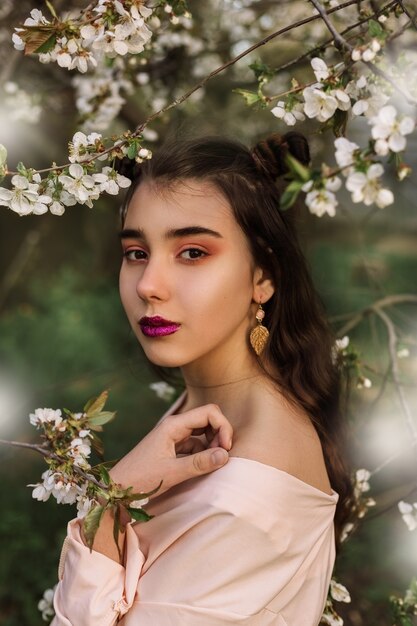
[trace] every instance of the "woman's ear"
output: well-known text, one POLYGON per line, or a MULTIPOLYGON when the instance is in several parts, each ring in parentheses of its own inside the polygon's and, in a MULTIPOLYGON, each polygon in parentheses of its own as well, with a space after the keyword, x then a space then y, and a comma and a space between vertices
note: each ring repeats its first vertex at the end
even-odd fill
POLYGON ((264 303, 268 301, 271 298, 275 291, 275 286, 270 272, 263 268, 257 267, 255 270, 253 280, 253 297, 254 301, 264 303))

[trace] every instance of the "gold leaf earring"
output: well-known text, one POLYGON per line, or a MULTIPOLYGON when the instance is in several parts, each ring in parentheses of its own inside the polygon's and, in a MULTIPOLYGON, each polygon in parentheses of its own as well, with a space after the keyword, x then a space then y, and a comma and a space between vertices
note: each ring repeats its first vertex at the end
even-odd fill
POLYGON ((254 350, 258 356, 261 354, 264 349, 267 342, 269 336, 269 332, 267 328, 261 324, 265 316, 265 313, 260 302, 259 301, 258 308, 256 315, 257 325, 252 330, 250 334, 250 342, 254 350))

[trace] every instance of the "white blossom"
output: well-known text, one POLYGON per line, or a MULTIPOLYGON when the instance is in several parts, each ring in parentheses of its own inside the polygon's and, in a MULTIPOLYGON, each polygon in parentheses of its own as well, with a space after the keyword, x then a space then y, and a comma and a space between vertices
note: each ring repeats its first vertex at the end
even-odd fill
POLYGON ((324 60, 319 57, 314 57, 311 61, 311 65, 315 74, 317 81, 321 82, 326 79, 330 76, 330 72, 328 67, 324 60))
POLYGON ((326 213, 333 218, 336 212, 335 209, 338 203, 337 199, 334 193, 323 188, 324 189, 315 189, 307 193, 305 200, 306 204, 310 211, 312 213, 320 217, 326 213))
POLYGON ((366 45, 354 48, 351 54, 352 61, 356 61, 363 60, 364 62, 368 62, 372 61, 380 50, 381 46, 378 40, 374 38, 366 45))
POLYGON ((417 502, 411 504, 404 501, 399 501, 398 506, 399 510, 402 515, 403 519, 407 526, 410 531, 416 530, 417 526, 417 502))
POLYGON ((329 94, 335 98, 337 103, 337 108, 344 111, 348 110, 351 106, 351 101, 349 96, 346 91, 339 87, 339 88, 331 90, 329 94))
POLYGON ((325 611, 322 616, 321 619, 321 624, 325 624, 327 626, 343 626, 344 623, 342 618, 338 615, 336 613, 332 612, 325 611))
POLYGON ((84 468, 88 469, 90 466, 86 460, 90 456, 91 452, 91 444, 86 437, 78 437, 72 440, 69 452, 69 456, 73 458, 74 465, 84 468))
POLYGON ((49 621, 54 616, 55 612, 53 606, 53 601, 55 593, 57 587, 57 583, 52 589, 47 589, 44 591, 42 599, 38 603, 37 608, 42 614, 42 619, 45 621, 49 621))
POLYGON ((337 582, 332 578, 330 582, 330 594, 333 599, 337 601, 347 603, 351 602, 351 598, 349 592, 343 584, 337 582))
POLYGON ((317 118, 319 122, 324 122, 332 117, 338 107, 338 101, 333 95, 329 95, 316 85, 314 86, 306 87, 303 91, 303 96, 305 100, 304 109, 305 114, 310 118, 317 118))
POLYGON ((95 499, 91 499, 86 496, 82 494, 76 497, 77 506, 77 518, 82 519, 85 517, 93 505, 97 504, 97 501, 95 499))
POLYGON ((29 417, 30 423, 34 426, 39 427, 44 424, 51 424, 53 429, 57 429, 61 425, 63 421, 62 414, 60 409, 55 410, 50 408, 39 408, 35 410, 35 412, 30 414, 29 417))
POLYGON ((336 149, 335 154, 335 158, 337 163, 339 167, 343 168, 343 173, 346 175, 353 171, 353 168, 346 167, 354 163, 354 152, 360 148, 356 143, 350 141, 344 137, 340 137, 334 140, 334 145, 336 149))
POLYGON ((130 502, 129 506, 136 509, 141 508, 146 505, 149 501, 149 498, 142 498, 144 499, 137 500, 130 502))
POLYGON ((278 101, 277 105, 271 109, 271 113, 276 117, 283 120, 288 126, 292 126, 296 124, 297 121, 302 121, 306 118, 303 113, 303 105, 300 103, 295 103, 291 109, 287 109, 284 101, 278 101))
POLYGON ((340 539, 341 542, 344 542, 349 536, 354 526, 353 523, 349 522, 350 523, 346 523, 343 527, 340 539))
POLYGON ((375 202, 380 209, 388 205, 393 203, 394 199, 392 192, 388 189, 382 188, 379 179, 384 170, 381 164, 377 163, 373 163, 368 169, 366 173, 357 171, 349 173, 346 183, 346 187, 352 194, 352 201, 356 203, 361 202, 368 206, 375 202))
POLYGON ((344 336, 344 337, 340 339, 336 339, 334 345, 332 349, 332 360, 333 364, 336 364, 338 359, 339 355, 345 355, 346 353, 346 349, 349 344, 349 338, 348 336, 344 336))
POLYGON ((39 183, 30 183, 27 177, 17 174, 12 177, 11 182, 14 188, 11 190, 0 187, 0 205, 6 206, 21 216, 33 213, 39 215, 45 213, 48 209, 48 205, 53 199, 46 195, 38 195, 39 183))
POLYGON ((148 386, 156 393, 157 397, 167 401, 171 400, 176 389, 164 381, 159 382, 152 383, 148 386))
POLYGON ((370 119, 372 137, 376 140, 375 145, 375 150, 378 155, 387 155, 390 149, 393 152, 399 152, 404 150, 406 146, 406 142, 405 135, 410 134, 414 129, 415 125, 414 121, 411 117, 405 116, 401 120, 397 119, 398 112, 393 105, 387 105, 380 109, 377 115, 370 119))
POLYGON ((65 190, 70 194, 74 196, 79 203, 92 207, 92 200, 98 198, 100 194, 93 177, 85 173, 83 168, 80 164, 76 163, 69 166, 69 175, 63 174, 59 175, 59 180, 63 185, 65 190))
POLYGON ((367 469, 361 468, 356 471, 355 476, 355 482, 354 491, 356 498, 360 497, 362 493, 368 492, 370 488, 369 479, 371 474, 367 469))
POLYGON ((131 184, 131 180, 117 173, 113 168, 109 167, 104 167, 100 173, 93 174, 93 178, 96 183, 98 183, 100 192, 104 191, 112 195, 117 195, 119 192, 119 188, 128 188, 131 184))
POLYGON ((98 133, 94 132, 88 135, 88 136, 79 130, 74 135, 69 145, 69 150, 70 154, 69 159, 71 163, 82 162, 89 159, 97 154, 94 150, 88 150, 91 148, 96 148, 97 144, 101 142, 102 135, 98 133))

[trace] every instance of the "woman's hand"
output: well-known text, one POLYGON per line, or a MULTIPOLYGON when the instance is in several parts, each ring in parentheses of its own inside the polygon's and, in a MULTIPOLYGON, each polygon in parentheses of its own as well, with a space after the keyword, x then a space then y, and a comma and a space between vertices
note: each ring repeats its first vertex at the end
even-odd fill
POLYGON ((180 414, 167 416, 151 431, 124 457, 110 470, 111 479, 126 488, 132 485, 134 492, 147 492, 157 487, 162 479, 162 486, 152 497, 157 497, 172 487, 188 479, 211 472, 225 464, 228 459, 228 452, 232 445, 233 428, 216 404, 208 404, 180 414), (206 436, 207 444, 196 436, 203 434, 206 436))
MULTIPOLYGON (((132 487, 135 493, 145 493, 153 490, 163 481, 158 491, 150 498, 158 496, 174 486, 186 480, 209 473, 223 466, 228 460, 228 451, 232 446, 233 428, 216 404, 208 404, 180 414, 168 416, 161 421, 126 455, 109 471, 112 480, 125 488, 132 487), (205 434, 206 444, 197 436, 205 434)), ((111 511, 107 510, 102 517, 94 541, 93 549, 118 562, 119 552, 113 538, 113 519, 111 511)), ((122 554, 125 532, 119 538, 119 549, 122 554)), ((81 522, 81 537, 83 535, 81 522)))

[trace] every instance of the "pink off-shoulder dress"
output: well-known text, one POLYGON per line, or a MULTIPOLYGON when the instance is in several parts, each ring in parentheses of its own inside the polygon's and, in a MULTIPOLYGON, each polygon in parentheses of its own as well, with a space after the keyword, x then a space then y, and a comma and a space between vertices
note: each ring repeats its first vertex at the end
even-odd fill
MULTIPOLYGON (((334 514, 339 494, 332 489, 331 496, 284 471, 257 461, 231 456, 226 465, 210 474, 190 479, 151 500, 146 509, 154 518, 147 522, 129 524, 126 529, 126 558, 123 566, 96 551, 91 552, 81 541, 79 519, 70 521, 60 560, 59 581, 54 600, 56 615, 51 626, 222 626, 230 624, 245 626, 318 626, 323 612, 335 560, 334 514)), ((186 395, 185 390, 160 419, 174 413, 182 404, 186 395)))

